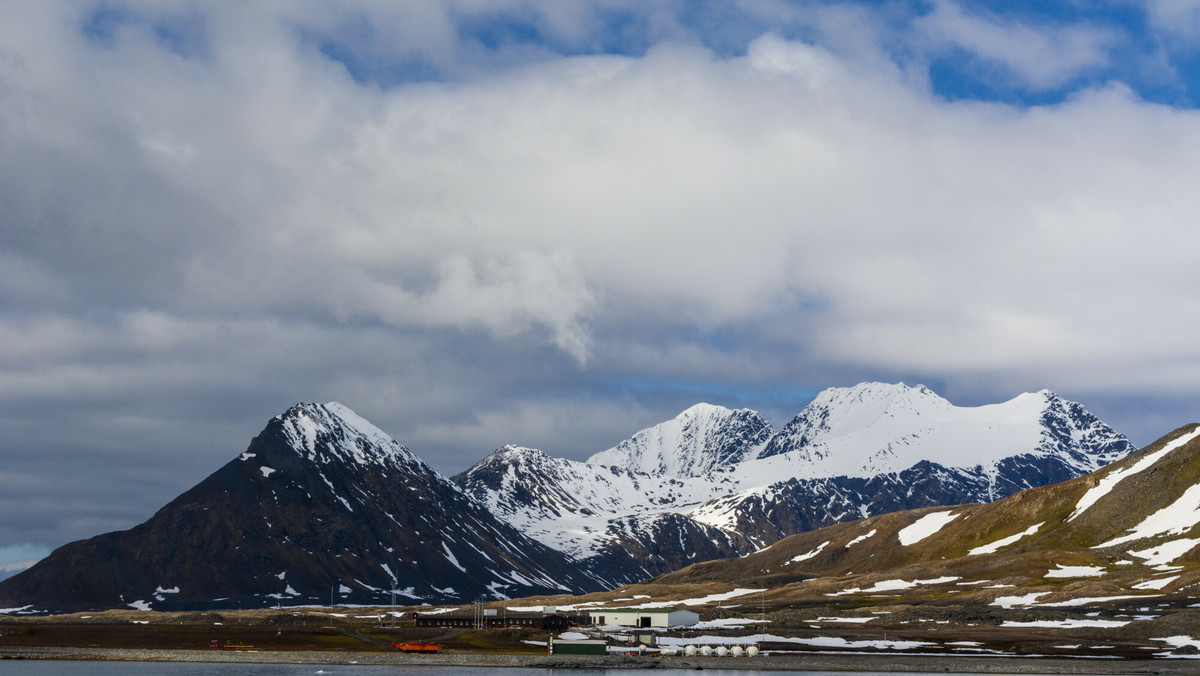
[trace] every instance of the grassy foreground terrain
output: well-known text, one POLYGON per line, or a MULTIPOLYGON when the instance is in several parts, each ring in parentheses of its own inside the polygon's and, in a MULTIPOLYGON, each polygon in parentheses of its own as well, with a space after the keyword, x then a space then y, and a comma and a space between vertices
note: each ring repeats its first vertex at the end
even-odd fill
MULTIPOLYGON (((769 621, 766 640, 758 644, 772 655, 766 658, 672 657, 546 658, 544 647, 524 641, 546 641, 549 633, 526 629, 462 629, 418 628, 401 618, 392 627, 386 611, 351 609, 300 609, 175 613, 118 610, 99 613, 36 617, 0 617, 0 659, 92 659, 308 663, 470 665, 531 668, 556 666, 717 668, 1058 673, 1193 673, 1198 664, 1164 644, 1119 631, 1086 629, 1052 631, 1002 628, 981 617, 942 617, 923 609, 893 607, 885 619, 863 624, 834 622, 817 608, 754 607, 769 621), (393 648, 392 641, 438 641, 445 647, 439 655, 405 655, 393 648)), ((728 628, 659 634, 713 644, 753 643, 758 629, 735 624, 728 628)), ((732 615, 735 609, 712 606, 700 611, 705 620, 732 615)), ((610 645, 631 647, 615 636, 610 645)), ((865 607, 849 615, 870 613, 865 607)))

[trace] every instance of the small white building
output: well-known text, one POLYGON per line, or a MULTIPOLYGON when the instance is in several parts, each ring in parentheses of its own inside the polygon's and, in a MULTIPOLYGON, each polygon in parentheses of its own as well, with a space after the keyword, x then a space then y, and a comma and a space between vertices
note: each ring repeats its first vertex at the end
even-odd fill
POLYGON ((699 615, 693 611, 676 609, 654 609, 616 608, 614 609, 595 609, 590 611, 592 623, 598 625, 611 625, 637 627, 660 627, 665 628, 691 626, 699 622, 699 615))

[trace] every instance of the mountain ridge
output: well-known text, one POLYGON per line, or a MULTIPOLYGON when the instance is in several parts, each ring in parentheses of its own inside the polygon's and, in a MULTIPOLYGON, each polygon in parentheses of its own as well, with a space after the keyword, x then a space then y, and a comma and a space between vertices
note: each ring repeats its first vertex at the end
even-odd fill
POLYGON ((778 433, 757 413, 702 404, 687 409, 676 418, 638 432, 625 441, 582 462, 555 458, 541 451, 493 455, 453 479, 502 518, 546 544, 579 559, 619 571, 622 550, 654 551, 649 538, 662 535, 668 521, 680 532, 659 543, 660 555, 641 558, 633 575, 665 573, 673 562, 687 561, 689 547, 716 548, 724 557, 744 555, 787 535, 843 520, 899 509, 995 499, 1025 488, 1063 480, 1089 472, 1133 450, 1129 441, 1078 404, 1046 390, 1020 395, 1000 404, 967 408, 954 406, 924 386, 864 382, 854 387, 825 389, 778 433), (736 451, 722 455, 711 450, 710 439, 732 440, 736 451), (548 503, 538 496, 558 496, 548 503))
MULTIPOLYGON (((1150 599, 1158 595, 1147 591, 1180 590, 1200 582, 1200 424, 1194 423, 1178 428, 1138 452, 1087 475, 1048 486, 1035 487, 991 503, 931 507, 890 513, 793 535, 742 559, 705 562, 655 578, 655 585, 704 580, 741 584, 749 579, 766 575, 772 585, 791 585, 806 581, 816 589, 829 585, 848 586, 880 576, 893 576, 911 566, 922 566, 923 574, 953 577, 971 584, 985 574, 1019 575, 1004 588, 1046 589, 1046 603, 1069 597, 1069 581, 1086 579, 1093 588, 1110 581, 1112 587, 1150 599), (1034 575, 1021 561, 1052 561, 1051 566, 1034 575), (873 544, 869 551, 853 547, 869 538, 873 544), (1078 574, 1060 574, 1063 566, 1074 567, 1078 574), (1149 579, 1163 584, 1136 587, 1149 579)), ((1013 592, 976 592, 976 600, 985 605, 1013 592)))
POLYGON ((440 475, 398 442, 340 403, 300 404, 271 419, 246 450, 134 528, 67 544, 28 570, 0 582, 0 607, 21 607, 89 609, 99 606, 190 608, 281 603, 381 603, 393 588, 410 601, 437 602, 619 587, 704 560, 748 555, 788 535, 886 511, 994 499, 1029 486, 1073 477, 1132 448, 1130 442, 1076 404, 1045 390, 988 407, 961 410, 922 386, 865 383, 856 387, 827 389, 778 433, 755 411, 699 404, 582 462, 557 458, 535 449, 505 445, 451 480, 440 475), (929 441, 963 443, 987 463, 949 467, 926 458, 929 441), (997 437, 1022 440, 1015 453, 1007 453, 997 437), (861 469, 856 475, 833 473, 845 467, 861 469), (784 432, 777 452, 766 452, 784 432))

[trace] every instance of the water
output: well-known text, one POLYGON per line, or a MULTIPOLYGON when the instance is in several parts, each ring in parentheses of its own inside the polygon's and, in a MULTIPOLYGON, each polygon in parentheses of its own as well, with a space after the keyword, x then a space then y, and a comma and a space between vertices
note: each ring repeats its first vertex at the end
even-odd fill
MULTIPOLYGON (((622 669, 542 669, 487 667, 470 667, 315 665, 262 664, 254 663, 199 663, 66 661, 48 660, 0 660, 0 676, 125 676, 250 676, 416 676, 481 676, 487 674, 556 674, 572 676, 629 676, 641 672, 622 669)), ((715 672, 723 676, 762 676, 782 673, 777 671, 739 670, 722 670, 715 672)), ((670 676, 695 675, 695 670, 675 669, 653 670, 655 675, 670 676)), ((813 676, 847 676, 847 672, 804 672, 813 676)), ((879 672, 854 672, 862 676, 876 676, 879 672)), ((923 676, 917 673, 906 676, 923 676)))
MULTIPOLYGON (((641 671, 622 669, 544 669, 491 667, 343 665, 312 665, 240 663, 129 662, 110 661, 0 660, 0 676, 160 676, 384 676, 481 676, 489 674, 511 675, 526 674, 573 676, 631 676, 641 671)), ((886 672, 838 672, 804 671, 810 676, 897 676, 886 672)), ((755 670, 718 670, 719 676, 767 676, 786 672, 755 670)), ((655 675, 670 676, 694 675, 696 671, 688 669, 662 669, 653 671, 655 675)), ((904 676, 935 676, 928 672, 909 672, 904 676)))

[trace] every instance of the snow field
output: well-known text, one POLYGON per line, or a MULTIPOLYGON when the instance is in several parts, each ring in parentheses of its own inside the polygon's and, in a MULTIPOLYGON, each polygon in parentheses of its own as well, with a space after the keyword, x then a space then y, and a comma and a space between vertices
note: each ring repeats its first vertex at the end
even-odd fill
POLYGON ((959 516, 952 514, 952 510, 940 512, 933 512, 922 517, 912 524, 898 531, 897 535, 902 545, 910 546, 933 535, 959 516))

